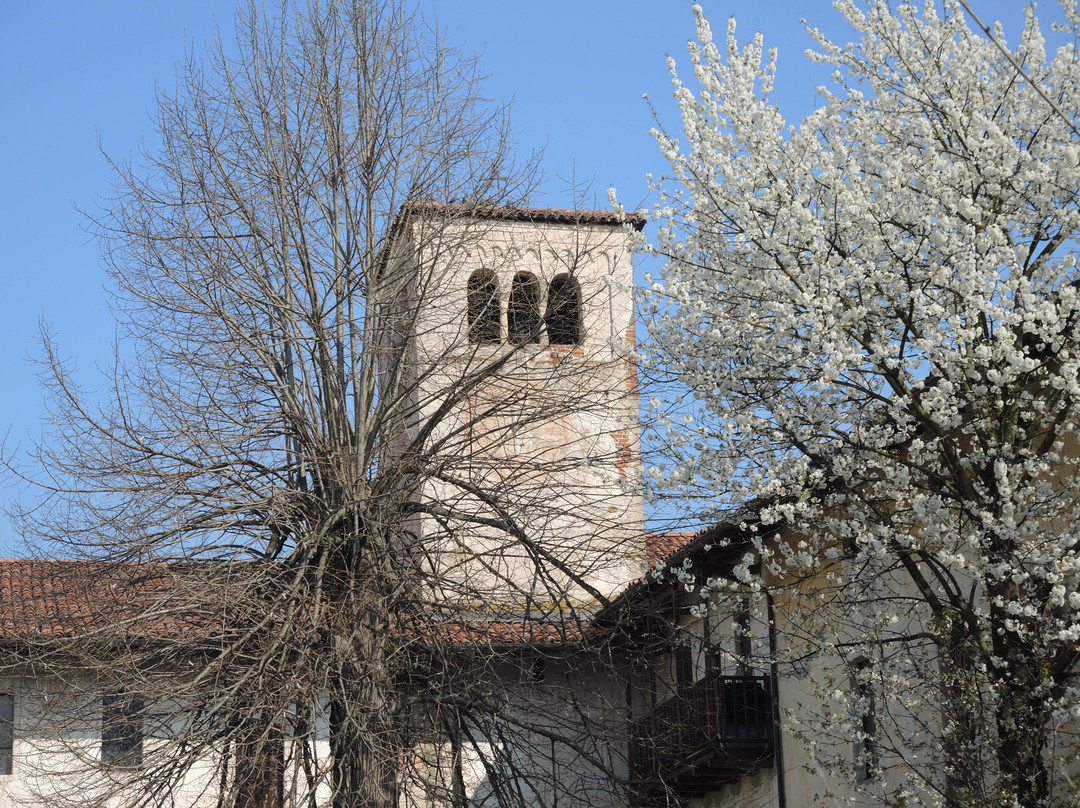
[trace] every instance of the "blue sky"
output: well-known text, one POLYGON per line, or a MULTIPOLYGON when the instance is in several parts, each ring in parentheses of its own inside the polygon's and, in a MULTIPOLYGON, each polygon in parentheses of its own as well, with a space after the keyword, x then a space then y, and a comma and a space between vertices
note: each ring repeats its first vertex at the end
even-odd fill
MULTIPOLYGON (((113 330, 95 243, 89 242, 75 207, 90 208, 111 190, 111 172, 97 145, 122 160, 153 134, 149 122, 156 86, 171 87, 175 64, 194 41, 197 50, 219 27, 224 37, 231 37, 233 0, 98 0, 94 2, 3 0, 0 4, 0 105, 7 123, 0 128, 0 363, 0 431, 10 448, 40 434, 45 413, 33 366, 39 318, 51 324, 65 353, 78 359, 87 387, 94 387, 93 367, 108 364, 113 330)), ((690 4, 681 0, 559 0, 424 0, 423 7, 471 48, 484 51, 483 64, 492 96, 515 99, 513 120, 522 152, 545 147, 549 182, 535 202, 552 206, 568 206, 567 182, 591 183, 601 207, 608 185, 615 185, 627 207, 647 203, 645 173, 665 168, 648 131, 654 122, 642 95, 648 93, 670 127, 678 127, 672 112, 665 53, 685 63, 685 42, 694 33, 690 4)), ((729 15, 736 15, 740 39, 749 39, 759 29, 780 52, 777 98, 789 119, 811 110, 822 74, 801 56, 810 43, 802 17, 845 42, 847 30, 828 0, 700 0, 719 36, 729 15)), ((1011 33, 1022 23, 1021 0, 971 0, 983 19, 1003 19, 1011 33)), ((0 516, 0 557, 21 552, 5 520, 0 516)), ((0 471, 0 504, 16 493, 0 471)))

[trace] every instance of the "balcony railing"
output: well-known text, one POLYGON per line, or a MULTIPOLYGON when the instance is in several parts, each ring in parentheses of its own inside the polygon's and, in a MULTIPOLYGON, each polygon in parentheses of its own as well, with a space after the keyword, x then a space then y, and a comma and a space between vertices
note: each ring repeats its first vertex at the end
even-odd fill
POLYGON ((775 740, 775 693, 770 676, 741 675, 727 676, 711 673, 700 681, 680 688, 676 694, 658 705, 647 715, 632 723, 629 750, 630 781, 646 790, 661 786, 686 793, 702 792, 731 781, 741 775, 771 764, 775 740))

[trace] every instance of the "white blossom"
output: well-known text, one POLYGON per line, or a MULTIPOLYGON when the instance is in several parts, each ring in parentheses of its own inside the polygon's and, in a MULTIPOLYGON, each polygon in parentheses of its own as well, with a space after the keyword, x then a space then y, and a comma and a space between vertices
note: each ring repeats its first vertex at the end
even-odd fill
MULTIPOLYGON (((684 136, 653 130, 671 172, 656 182, 656 240, 642 246, 667 260, 642 297, 652 338, 646 362, 665 369, 695 394, 693 402, 654 401, 675 444, 671 467, 651 479, 664 491, 734 506, 756 496, 774 504, 762 509, 762 523, 787 524, 795 535, 739 561, 729 575, 739 584, 778 589, 777 579, 799 580, 795 599, 802 653, 867 661, 874 686, 897 715, 941 715, 941 721, 890 725, 898 763, 912 772, 896 792, 924 805, 946 801, 944 781, 925 776, 935 765, 988 790, 987 804, 1039 804, 1018 785, 1006 733, 1017 727, 1047 751, 1057 716, 1080 718, 1080 691, 1071 684, 1080 630, 1080 481, 1077 474, 1080 314, 1076 252, 1080 236, 1080 137, 1043 97, 1074 118, 1080 108, 1080 57, 1069 42, 1050 53, 1031 9, 1012 55, 1031 82, 947 0, 944 8, 837 0, 858 39, 840 46, 814 28, 812 58, 837 69, 816 110, 795 125, 785 120, 771 98, 777 59, 759 36, 740 46, 733 20, 717 43, 700 7, 694 6, 697 38, 689 47, 689 72, 668 60, 684 136), (681 421, 693 421, 693 436, 677 440, 681 421), (975 758, 986 773, 964 774, 975 758)), ((1065 4, 1067 38, 1077 36, 1080 18, 1072 1, 1065 4)), ((823 684, 819 694, 851 698, 846 667, 834 691, 823 684)), ((827 709, 792 720, 827 728, 827 709)), ((808 732, 818 763, 828 765, 825 748, 808 732)))

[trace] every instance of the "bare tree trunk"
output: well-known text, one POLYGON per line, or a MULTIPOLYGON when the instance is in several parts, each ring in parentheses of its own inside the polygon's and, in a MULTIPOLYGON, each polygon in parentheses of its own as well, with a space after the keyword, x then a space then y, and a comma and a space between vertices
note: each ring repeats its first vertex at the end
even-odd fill
POLYGON ((343 660, 340 669, 340 685, 331 692, 329 709, 330 717, 329 727, 331 755, 333 760, 333 808, 395 808, 397 804, 397 781, 402 750, 396 718, 389 696, 393 692, 391 683, 385 680, 380 669, 382 655, 378 640, 359 641, 352 651, 351 658, 343 660))
POLYGON ((331 751, 333 808, 394 808, 397 804, 397 780, 403 751, 399 701, 400 686, 391 667, 391 613, 394 596, 393 571, 386 562, 379 535, 352 535, 332 558, 327 580, 331 606, 336 612, 330 624, 333 661, 328 684, 329 742, 331 751))

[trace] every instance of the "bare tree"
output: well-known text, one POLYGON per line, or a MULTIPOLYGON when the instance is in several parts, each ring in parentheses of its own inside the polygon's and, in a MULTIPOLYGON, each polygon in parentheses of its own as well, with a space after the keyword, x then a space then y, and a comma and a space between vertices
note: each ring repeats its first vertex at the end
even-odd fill
POLYGON ((536 166, 513 162, 504 108, 485 103, 475 62, 401 2, 288 4, 269 17, 253 2, 237 14, 238 57, 218 43, 205 61, 185 64, 176 93, 160 95, 157 120, 162 146, 137 164, 117 163, 117 192, 92 219, 116 296, 119 354, 101 398, 85 397, 48 333, 43 338, 54 431, 25 472, 44 494, 15 514, 24 532, 49 551, 108 563, 48 568, 66 623, 56 632, 28 629, 8 673, 51 677, 62 694, 42 716, 40 738, 70 736, 72 715, 85 723, 55 771, 42 771, 40 793, 50 802, 160 804, 381 806, 431 803, 540 804, 580 779, 554 769, 560 759, 587 767, 593 788, 620 768, 596 723, 616 719, 621 692, 599 673, 596 692, 583 688, 566 649, 584 647, 581 619, 638 570, 643 535, 634 466, 636 423, 632 365, 619 346, 631 337, 626 239, 614 215, 522 209, 536 166), (85 742, 101 727, 101 746, 85 742))

